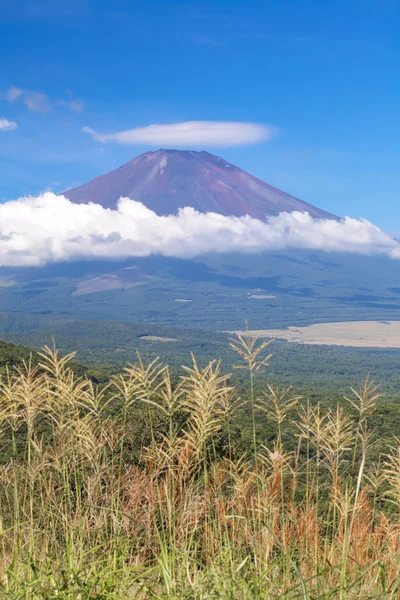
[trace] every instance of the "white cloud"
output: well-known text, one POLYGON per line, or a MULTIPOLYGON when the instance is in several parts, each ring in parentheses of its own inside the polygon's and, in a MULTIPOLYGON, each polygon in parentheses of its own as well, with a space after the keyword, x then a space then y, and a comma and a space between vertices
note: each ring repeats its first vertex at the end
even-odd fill
POLYGON ((223 147, 245 145, 256 143, 271 139, 276 134, 276 129, 269 125, 245 122, 201 121, 191 121, 182 123, 168 124, 155 124, 144 127, 140 127, 109 134, 103 134, 85 126, 82 131, 91 135, 97 141, 102 143, 113 142, 130 145, 144 144, 158 146, 177 146, 181 147, 210 146, 223 147))
POLYGON ((17 124, 17 123, 4 118, 0 118, 0 131, 10 131, 16 129, 18 125, 17 124))
POLYGON ((7 99, 10 103, 14 103, 18 100, 22 100, 27 107, 29 111, 34 112, 47 112, 51 110, 50 103, 48 97, 44 93, 35 91, 25 90, 12 86, 7 90, 6 95, 7 99))
POLYGON ((26 197, 0 204, 0 266, 41 265, 49 262, 93 257, 100 258, 121 258, 159 254, 174 257, 192 257, 211 252, 258 252, 288 248, 304 248, 365 254, 381 254, 400 259, 400 243, 366 220, 357 220, 348 217, 341 221, 312 219, 306 212, 282 213, 266 222, 248 217, 227 217, 213 213, 201 214, 189 207, 184 208, 176 215, 158 216, 140 203, 126 198, 121 198, 117 210, 106 209, 96 204, 73 204, 64 197, 48 192, 36 197, 26 197))

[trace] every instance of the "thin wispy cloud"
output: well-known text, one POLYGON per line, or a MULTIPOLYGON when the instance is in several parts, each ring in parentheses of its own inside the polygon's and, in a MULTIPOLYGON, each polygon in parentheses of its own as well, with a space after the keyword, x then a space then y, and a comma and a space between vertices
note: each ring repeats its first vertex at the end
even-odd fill
POLYGON ((114 133, 100 133, 89 127, 84 127, 82 131, 90 135, 97 141, 102 143, 113 142, 120 144, 133 145, 169 146, 174 145, 181 147, 206 146, 224 147, 246 145, 253 144, 269 140, 275 136, 277 129, 269 125, 247 122, 201 121, 190 121, 181 123, 167 124, 155 124, 145 127, 139 127, 114 133))
POLYGON ((82 113, 83 109, 83 103, 82 101, 72 100, 60 100, 56 103, 60 106, 64 107, 73 111, 74 112, 78 113, 82 113))
POLYGON ((300 248, 371 255, 384 255, 394 258, 400 258, 400 243, 367 220, 358 220, 347 217, 341 221, 314 219, 304 212, 282 213, 266 222, 249 217, 229 217, 214 213, 199 213, 190 207, 183 208, 175 215, 159 216, 140 203, 126 198, 120 198, 117 210, 106 209, 96 204, 74 204, 64 197, 49 192, 36 197, 26 197, 0 205, 0 266, 42 265, 50 262, 89 258, 126 258, 138 256, 159 255, 187 258, 213 252, 227 253, 232 252, 254 253, 289 248, 300 248))
POLYGON ((12 86, 7 90, 6 95, 6 97, 9 102, 12 103, 22 96, 24 92, 23 90, 14 86, 12 86))
POLYGON ((204 21, 231 22, 237 21, 237 16, 230 12, 219 13, 203 11, 188 10, 184 10, 180 12, 180 16, 195 20, 204 21))
POLYGON ((46 94, 36 91, 28 90, 24 90, 15 86, 11 86, 7 91, 6 95, 7 99, 11 104, 17 101, 21 101, 25 104, 29 111, 34 112, 49 112, 51 108, 50 102, 46 94))
POLYGON ((83 110, 83 101, 74 99, 72 92, 68 91, 68 99, 59 99, 56 103, 49 98, 47 94, 37 91, 23 89, 15 86, 8 87, 6 94, 6 98, 10 104, 21 102, 32 112, 41 112, 45 113, 51 111, 54 105, 63 107, 80 114, 83 110))
POLYGON ((67 18, 76 18, 90 13, 88 0, 57 0, 57 2, 49 0, 20 0, 16 2, 13 0, 1 0, 0 5, 3 18, 11 18, 16 20, 36 23, 51 23, 64 20, 67 18))
POLYGON ((4 118, 0 118, 0 131, 11 131, 17 128, 17 123, 4 118))
POLYGON ((192 41, 196 44, 213 47, 221 47, 224 45, 221 40, 216 39, 211 37, 207 35, 200 35, 196 34, 192 36, 192 41))
POLYGON ((28 109, 33 112, 48 112, 51 110, 50 103, 45 93, 38 92, 24 92, 23 100, 28 109))

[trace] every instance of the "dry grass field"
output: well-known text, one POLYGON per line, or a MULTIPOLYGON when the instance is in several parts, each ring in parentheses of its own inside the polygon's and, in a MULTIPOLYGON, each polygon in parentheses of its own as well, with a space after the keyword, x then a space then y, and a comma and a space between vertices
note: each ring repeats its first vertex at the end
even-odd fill
POLYGON ((98 390, 87 379, 76 377, 68 364, 72 356, 63 358, 54 350, 46 349, 37 368, 29 366, 7 373, 0 384, 0 596, 12 600, 84 600, 169 599, 182 600, 375 599, 392 600, 400 595, 400 451, 396 439, 375 465, 369 458, 372 444, 369 422, 379 395, 371 382, 349 393, 346 411, 340 406, 326 409, 301 400, 292 390, 269 386, 256 398, 252 382, 269 362, 268 343, 247 335, 231 342, 247 372, 249 386, 246 401, 253 422, 252 439, 246 452, 236 452, 234 422, 244 403, 216 361, 200 369, 195 360, 180 379, 172 379, 168 368, 156 361, 146 366, 140 359, 111 380, 109 387, 98 390), (138 412, 145 410, 151 434, 135 460, 131 450, 138 442, 134 433, 138 412), (256 439, 256 422, 263 413, 275 422, 276 436, 268 440, 256 439), (294 446, 287 448, 287 426, 295 423, 294 446), (161 417, 165 425, 161 434, 154 426, 161 417))
MULTIPOLYGON (((359 347, 394 348, 400 348, 400 321, 353 321, 349 322, 325 323, 314 324, 304 327, 299 327, 291 326, 284 330, 279 329, 263 330, 249 330, 249 335, 265 338, 285 339, 289 342, 294 342, 302 344, 321 345, 335 345, 359 347)), ((238 335, 245 332, 234 332, 238 335)))
POLYGON ((179 340, 180 339, 151 335, 144 335, 139 337, 141 338, 139 339, 151 342, 178 342, 179 340))

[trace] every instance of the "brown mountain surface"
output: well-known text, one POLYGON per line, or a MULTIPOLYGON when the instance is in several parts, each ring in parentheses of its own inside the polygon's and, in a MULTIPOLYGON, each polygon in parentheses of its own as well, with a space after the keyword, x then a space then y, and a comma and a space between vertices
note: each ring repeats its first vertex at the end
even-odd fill
POLYGON ((115 208, 120 197, 127 197, 141 202, 159 215, 175 214, 181 207, 190 206, 201 212, 214 212, 228 216, 238 216, 249 215, 256 218, 265 219, 283 212, 301 211, 306 212, 317 218, 338 218, 333 215, 274 187, 221 158, 204 151, 161 150, 144 153, 117 169, 99 177, 77 188, 68 191, 63 194, 75 203, 97 203, 107 208, 115 208))

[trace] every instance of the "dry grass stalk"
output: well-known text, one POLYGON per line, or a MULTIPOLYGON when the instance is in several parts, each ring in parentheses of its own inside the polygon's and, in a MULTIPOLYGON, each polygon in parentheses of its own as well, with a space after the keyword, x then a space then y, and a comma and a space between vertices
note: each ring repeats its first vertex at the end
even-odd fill
MULTIPOLYGON (((366 465, 369 448, 368 420, 377 400, 377 391, 369 381, 350 403, 357 414, 356 420, 341 408, 323 413, 321 406, 298 406, 299 400, 289 389, 281 390, 268 386, 260 406, 276 424, 278 433, 273 446, 257 448, 257 463, 247 453, 237 458, 228 435, 228 447, 217 448, 222 428, 230 429, 241 403, 217 361, 201 369, 195 360, 176 386, 167 368, 156 361, 147 366, 140 359, 112 381, 112 387, 99 391, 88 380, 76 377, 69 365, 71 357, 61 357, 55 349, 45 349, 38 369, 27 363, 23 369, 6 373, 0 384, 0 557, 0 589, 6 598, 149 598, 249 598, 396 598, 399 593, 400 519, 400 443, 383 460, 383 466, 366 465), (143 451, 140 462, 133 461, 126 450, 130 412, 143 406, 149 411, 149 418, 161 414, 165 428, 143 451), (284 449, 284 429, 295 411, 300 441, 295 452, 284 449), (348 464, 357 439, 361 458, 356 461, 358 471, 354 477, 348 464), (119 402, 123 419, 117 423, 107 414, 111 402, 119 402)), ((256 345, 251 339, 237 342, 253 375, 269 362, 261 356, 266 344, 256 345)))

